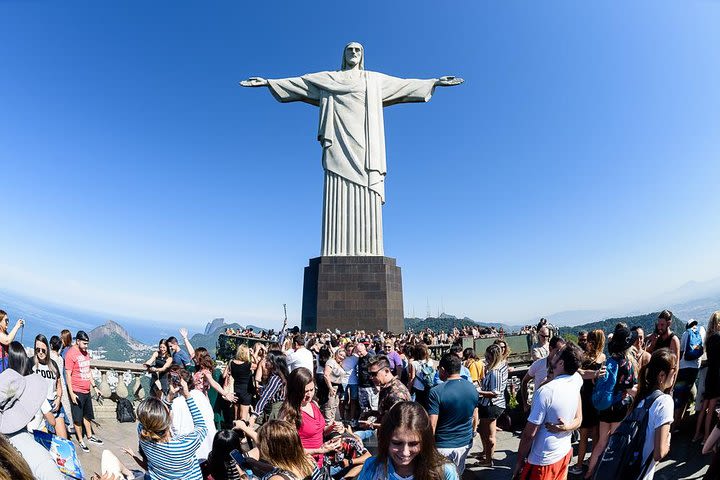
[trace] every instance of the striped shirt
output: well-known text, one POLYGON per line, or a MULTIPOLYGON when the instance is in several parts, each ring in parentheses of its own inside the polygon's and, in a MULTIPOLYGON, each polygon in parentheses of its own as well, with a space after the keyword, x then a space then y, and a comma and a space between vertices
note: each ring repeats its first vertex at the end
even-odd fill
MULTIPOLYGON (((153 480, 204 480, 195 454, 208 433, 202 416, 192 397, 188 397, 186 401, 196 430, 187 434, 173 437, 167 442, 162 443, 150 442, 140 439, 140 447, 147 460, 149 476, 153 480)), ((142 429, 142 425, 138 423, 138 433, 142 429)))
POLYGON ((270 377, 266 385, 263 390, 260 400, 257 403, 254 409, 255 414, 258 415, 262 414, 266 406, 273 403, 285 401, 286 389, 284 384, 279 375, 273 373, 270 377))
POLYGON ((508 368, 507 363, 503 362, 492 370, 487 371, 486 374, 481 383, 481 390, 494 392, 498 395, 492 398, 481 397, 480 404, 486 406, 494 405, 500 408, 506 408, 506 402, 504 393, 508 383, 508 368))

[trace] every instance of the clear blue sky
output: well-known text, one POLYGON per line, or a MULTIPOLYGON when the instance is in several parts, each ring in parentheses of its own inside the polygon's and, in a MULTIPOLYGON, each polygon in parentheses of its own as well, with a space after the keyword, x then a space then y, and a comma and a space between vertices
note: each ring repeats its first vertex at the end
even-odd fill
POLYGON ((689 280, 704 280, 720 275, 718 178, 720 167, 720 1, 481 2, 158 2, 0 2, 0 185, 0 287, 62 303, 122 315, 198 326, 215 316, 272 327, 287 303, 291 321, 300 316, 303 266, 319 253, 322 188, 321 150, 316 140, 317 110, 306 104, 279 104, 265 89, 241 89, 237 81, 255 75, 277 78, 340 67, 342 46, 353 39, 366 45, 366 68, 403 77, 430 78, 448 74, 465 77, 464 86, 438 90, 430 102, 386 108, 388 173, 384 250, 402 266, 406 315, 425 315, 426 305, 479 320, 521 321, 565 309, 611 307, 672 289, 689 280))

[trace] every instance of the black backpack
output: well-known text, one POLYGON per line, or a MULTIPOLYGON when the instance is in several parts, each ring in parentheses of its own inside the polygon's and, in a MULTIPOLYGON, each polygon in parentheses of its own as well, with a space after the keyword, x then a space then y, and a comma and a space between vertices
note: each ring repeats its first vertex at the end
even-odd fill
POLYGON ((642 458, 643 449, 649 417, 648 413, 655 400, 662 394, 661 390, 656 390, 644 399, 643 406, 634 408, 631 412, 622 422, 609 438, 607 446, 598 464, 592 480, 611 479, 634 480, 642 478, 652 458, 652 452, 646 460, 642 458))
POLYGON ((116 410, 116 418, 119 423, 126 423, 130 422, 134 423, 136 420, 134 409, 132 403, 126 398, 121 398, 117 401, 116 410))

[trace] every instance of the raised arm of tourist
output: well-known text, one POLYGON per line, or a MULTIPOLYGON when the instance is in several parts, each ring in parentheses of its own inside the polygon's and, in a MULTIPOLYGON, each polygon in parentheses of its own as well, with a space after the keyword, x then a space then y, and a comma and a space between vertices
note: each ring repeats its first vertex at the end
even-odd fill
POLYGON ((250 423, 245 420, 237 420, 233 422, 233 428, 242 431, 249 438, 257 444, 258 440, 258 435, 256 430, 252 427, 250 423))
MULTIPOLYGON (((24 324, 24 319, 18 319, 15 325, 8 333, 0 332, 0 342, 4 345, 8 345, 14 340, 16 335, 18 331, 24 324)), ((9 323, 9 316, 8 318, 8 325, 9 323)))
POLYGON ((228 401, 232 403, 236 403, 237 399, 234 393, 229 393, 214 379, 211 371, 207 370, 201 370, 200 372, 207 380, 210 386, 217 391, 219 395, 220 395, 228 401))
POLYGON ((179 331, 180 333, 187 350, 190 357, 193 358, 195 357, 195 351, 188 338, 188 332, 186 328, 181 328, 179 331))
POLYGON ((178 437, 183 443, 186 449, 194 452, 198 449, 207 435, 207 427, 200 411, 196 404, 194 399, 190 396, 187 384, 184 380, 181 379, 182 396, 184 396, 194 424, 194 430, 188 434, 178 437))

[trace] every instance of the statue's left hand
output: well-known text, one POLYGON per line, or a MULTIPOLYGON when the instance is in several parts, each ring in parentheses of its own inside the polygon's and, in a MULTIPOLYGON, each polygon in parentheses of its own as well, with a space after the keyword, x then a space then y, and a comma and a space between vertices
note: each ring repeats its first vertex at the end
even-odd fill
POLYGON ((437 86, 452 86, 459 85, 465 81, 461 78, 453 76, 443 76, 438 79, 435 84, 437 86))

